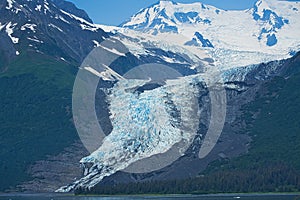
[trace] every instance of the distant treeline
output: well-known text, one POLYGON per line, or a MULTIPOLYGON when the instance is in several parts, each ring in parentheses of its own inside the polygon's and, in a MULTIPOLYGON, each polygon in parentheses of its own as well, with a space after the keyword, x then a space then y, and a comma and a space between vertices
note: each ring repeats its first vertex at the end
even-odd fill
POLYGON ((199 177, 182 180, 154 181, 141 182, 137 183, 120 184, 103 186, 104 185, 98 185, 90 190, 82 188, 78 188, 75 192, 77 194, 105 194, 109 195, 128 194, 196 194, 219 193, 238 193, 261 192, 300 192, 300 173, 294 169, 287 166, 287 165, 278 163, 278 164, 260 168, 256 168, 245 170, 230 170, 214 172, 212 174, 199 176, 199 177))

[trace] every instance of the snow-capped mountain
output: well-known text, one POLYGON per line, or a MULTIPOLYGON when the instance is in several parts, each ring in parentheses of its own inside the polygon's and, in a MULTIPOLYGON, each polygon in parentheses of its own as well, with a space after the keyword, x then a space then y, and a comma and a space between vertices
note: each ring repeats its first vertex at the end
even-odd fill
POLYGON ((183 45, 235 50, 240 51, 253 51, 271 54, 280 54, 284 55, 293 54, 299 49, 299 39, 298 34, 300 31, 300 24, 298 20, 300 17, 300 2, 295 2, 272 0, 258 0, 252 8, 241 11, 230 11, 219 9, 218 8, 200 3, 184 4, 178 3, 171 1, 161 1, 149 7, 142 10, 121 25, 121 27, 156 35, 160 35, 165 33, 172 34, 170 33, 183 35, 186 39, 183 45))
POLYGON ((96 43, 101 42, 107 36, 105 32, 93 24, 91 20, 83 10, 76 8, 74 4, 61 0, 34 0, 0 0, 0 32, 2 45, 0 47, 5 53, 8 60, 9 59, 15 57, 22 53, 26 53, 26 51, 34 51, 52 55, 59 59, 71 61, 81 62, 86 55, 96 46, 96 43), (4 50, 4 48, 11 50, 9 52, 4 50))
MULTIPOLYGON (((247 150, 248 137, 234 135, 230 141, 225 139, 226 145, 230 146, 232 141, 240 144, 235 152, 222 147, 203 165, 196 155, 203 143, 208 145, 210 137, 205 141, 205 131, 209 126, 210 106, 213 99, 224 100, 226 96, 224 88, 230 91, 228 95, 234 109, 230 112, 227 129, 231 129, 229 120, 234 121, 239 106, 250 100, 257 89, 246 93, 255 83, 279 74, 283 62, 275 62, 262 66, 257 64, 289 57, 300 49, 300 38, 298 37, 300 29, 299 16, 300 6, 298 2, 292 2, 272 0, 258 0, 252 9, 241 11, 227 11, 199 3, 182 4, 164 0, 142 10, 119 27, 111 27, 93 24, 85 12, 62 0, 0 0, 0 53, 4 52, 6 59, 17 57, 28 52, 35 52, 51 56, 64 61, 75 61, 77 65, 84 60, 80 69, 94 78, 100 78, 111 87, 102 94, 109 111, 105 116, 112 124, 111 130, 104 143, 89 156, 82 158, 81 162, 85 171, 84 177, 57 191, 69 191, 80 188, 91 188, 107 177, 125 169, 136 161, 169 151, 176 144, 181 141, 193 144, 189 150, 182 148, 177 149, 185 159, 197 158, 197 167, 192 166, 191 175, 199 174, 198 164, 204 166, 218 157, 218 153, 227 153, 232 157, 239 155, 247 150), (123 76, 134 67, 146 63, 157 63, 169 66, 179 72, 183 77, 153 86, 151 80, 126 80, 123 76), (90 64, 86 57, 94 47, 106 59, 114 62, 107 63, 95 62, 97 57, 92 57, 90 64), (191 102, 195 97, 199 103, 200 109, 205 117, 198 115, 191 102), (217 83, 224 89, 214 88, 217 92, 207 90, 211 83, 217 83), (183 122, 190 122, 200 130, 195 131, 183 122), (120 42, 123 52, 115 46, 120 42), (216 95, 220 90, 223 96, 216 95), (102 29, 106 30, 112 34, 105 33, 102 29), (240 100, 238 94, 242 94, 240 100)), ((161 174, 182 171, 190 162, 183 162, 179 167, 173 165, 161 174)), ((85 123, 82 128, 90 132, 85 123)), ((218 138, 214 137, 215 143, 218 138)))

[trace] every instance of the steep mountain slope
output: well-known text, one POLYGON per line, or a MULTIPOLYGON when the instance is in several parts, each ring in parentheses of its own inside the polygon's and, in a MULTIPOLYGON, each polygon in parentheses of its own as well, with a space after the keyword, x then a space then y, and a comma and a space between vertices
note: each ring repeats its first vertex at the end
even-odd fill
POLYGON ((49 179, 48 185, 40 188, 35 185, 33 187, 21 186, 19 190, 27 189, 34 190, 52 191, 59 186, 54 180, 59 180, 67 182, 72 180, 81 173, 80 169, 75 169, 80 157, 86 155, 86 151, 83 147, 79 148, 72 148, 72 144, 79 140, 72 120, 71 103, 71 98, 73 83, 79 66, 84 57, 95 47, 95 41, 101 42, 107 35, 104 31, 94 26, 85 12, 76 8, 73 4, 59 0, 54 1, 0 0, 0 85, 1 97, 0 104, 2 108, 0 112, 1 123, 0 141, 0 158, 0 191, 17 190, 16 186, 25 181, 31 181, 34 177, 38 179, 42 176, 41 172, 49 166, 41 165, 35 173, 31 174, 31 167, 36 161, 48 159, 55 155, 62 154, 56 159, 58 163, 66 163, 59 168, 54 168, 53 174, 59 177, 49 179), (61 180, 62 175, 65 180, 61 180))
POLYGON ((95 42, 93 40, 101 42, 106 35, 102 30, 95 27, 85 12, 81 10, 77 10, 73 4, 58 0, 53 2, 44 0, 32 1, 21 0, 15 1, 10 1, 2 0, 0 3, 0 31, 3 36, 1 42, 7 45, 1 45, 1 51, 5 52, 4 59, 10 59, 25 53, 28 51, 38 52, 53 56, 57 59, 64 59, 70 62, 81 62, 83 59, 91 50, 95 46, 95 42), (76 11, 72 14, 67 11, 76 11))

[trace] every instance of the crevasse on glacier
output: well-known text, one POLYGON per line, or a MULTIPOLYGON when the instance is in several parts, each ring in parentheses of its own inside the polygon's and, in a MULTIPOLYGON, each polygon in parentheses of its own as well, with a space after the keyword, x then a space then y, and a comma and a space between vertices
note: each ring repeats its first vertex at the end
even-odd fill
MULTIPOLYGON (((85 170, 83 178, 68 186, 62 188, 57 191, 61 192, 67 192, 79 187, 91 188, 101 181, 104 177, 109 176, 118 171, 126 169, 128 166, 142 159, 165 153, 178 143, 183 143, 174 151, 177 155, 169 156, 178 158, 182 156, 193 140, 197 130, 199 117, 198 104, 198 89, 197 84, 202 80, 197 76, 190 76, 172 80, 167 80, 165 85, 151 90, 146 90, 140 93, 133 89, 145 85, 149 81, 128 79, 119 81, 112 89, 108 99, 110 103, 111 122, 113 126, 113 130, 103 141, 102 145, 94 152, 80 161, 85 170)), ((161 160, 157 165, 164 166, 171 163, 165 160, 161 160)))

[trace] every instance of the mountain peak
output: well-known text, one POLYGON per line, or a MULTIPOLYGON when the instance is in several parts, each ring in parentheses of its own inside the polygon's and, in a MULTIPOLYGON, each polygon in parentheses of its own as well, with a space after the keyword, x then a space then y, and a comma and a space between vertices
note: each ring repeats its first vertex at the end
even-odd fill
MULTIPOLYGON (((63 58, 67 60, 72 60, 81 61, 94 46, 93 40, 100 42, 103 40, 102 36, 106 37, 106 34, 99 28, 94 25, 88 16, 84 11, 79 9, 72 3, 62 0, 2 0, 0 3, 0 34, 6 35, 6 44, 11 44, 12 48, 10 49, 15 49, 15 54, 18 55, 25 51, 42 53, 52 55, 58 59, 63 58), (85 38, 82 37, 83 34, 85 38)), ((3 47, 0 47, 0 52, 3 47)))
POLYGON ((72 2, 61 0, 51 0, 52 2, 62 9, 70 13, 74 14, 79 17, 80 17, 90 23, 93 23, 91 19, 89 17, 87 13, 83 10, 76 7, 72 2))
POLYGON ((212 6, 207 6, 203 4, 198 2, 190 4, 177 3, 171 0, 161 0, 154 4, 149 7, 142 10, 135 15, 131 17, 131 19, 124 23, 119 26, 123 27, 128 28, 150 32, 154 34, 165 32, 173 32, 178 33, 178 25, 183 23, 188 24, 196 24, 200 23, 209 24, 208 15, 213 17, 221 11, 212 6))
POLYGON ((294 43, 295 36, 294 30, 288 28, 292 23, 295 30, 299 30, 299 25, 298 21, 300 8, 298 4, 294 2, 274 0, 257 0, 253 8, 247 10, 235 11, 225 11, 209 5, 205 5, 198 2, 189 4, 177 3, 167 0, 162 0, 155 4, 142 10, 135 15, 129 20, 121 25, 123 27, 156 35, 157 34, 168 32, 182 35, 188 38, 184 44, 195 46, 205 47, 210 46, 228 48, 228 44, 234 45, 238 43, 245 43, 245 50, 252 50, 262 46, 267 48, 263 51, 271 51, 276 46, 283 48, 290 48, 294 43), (225 32, 231 33, 235 32, 236 37, 229 37, 230 34, 221 34, 225 32), (288 39, 282 35, 290 34, 288 39))
POLYGON ((161 0, 157 3, 160 5, 170 5, 171 4, 175 5, 178 4, 174 1, 170 0, 161 0))

